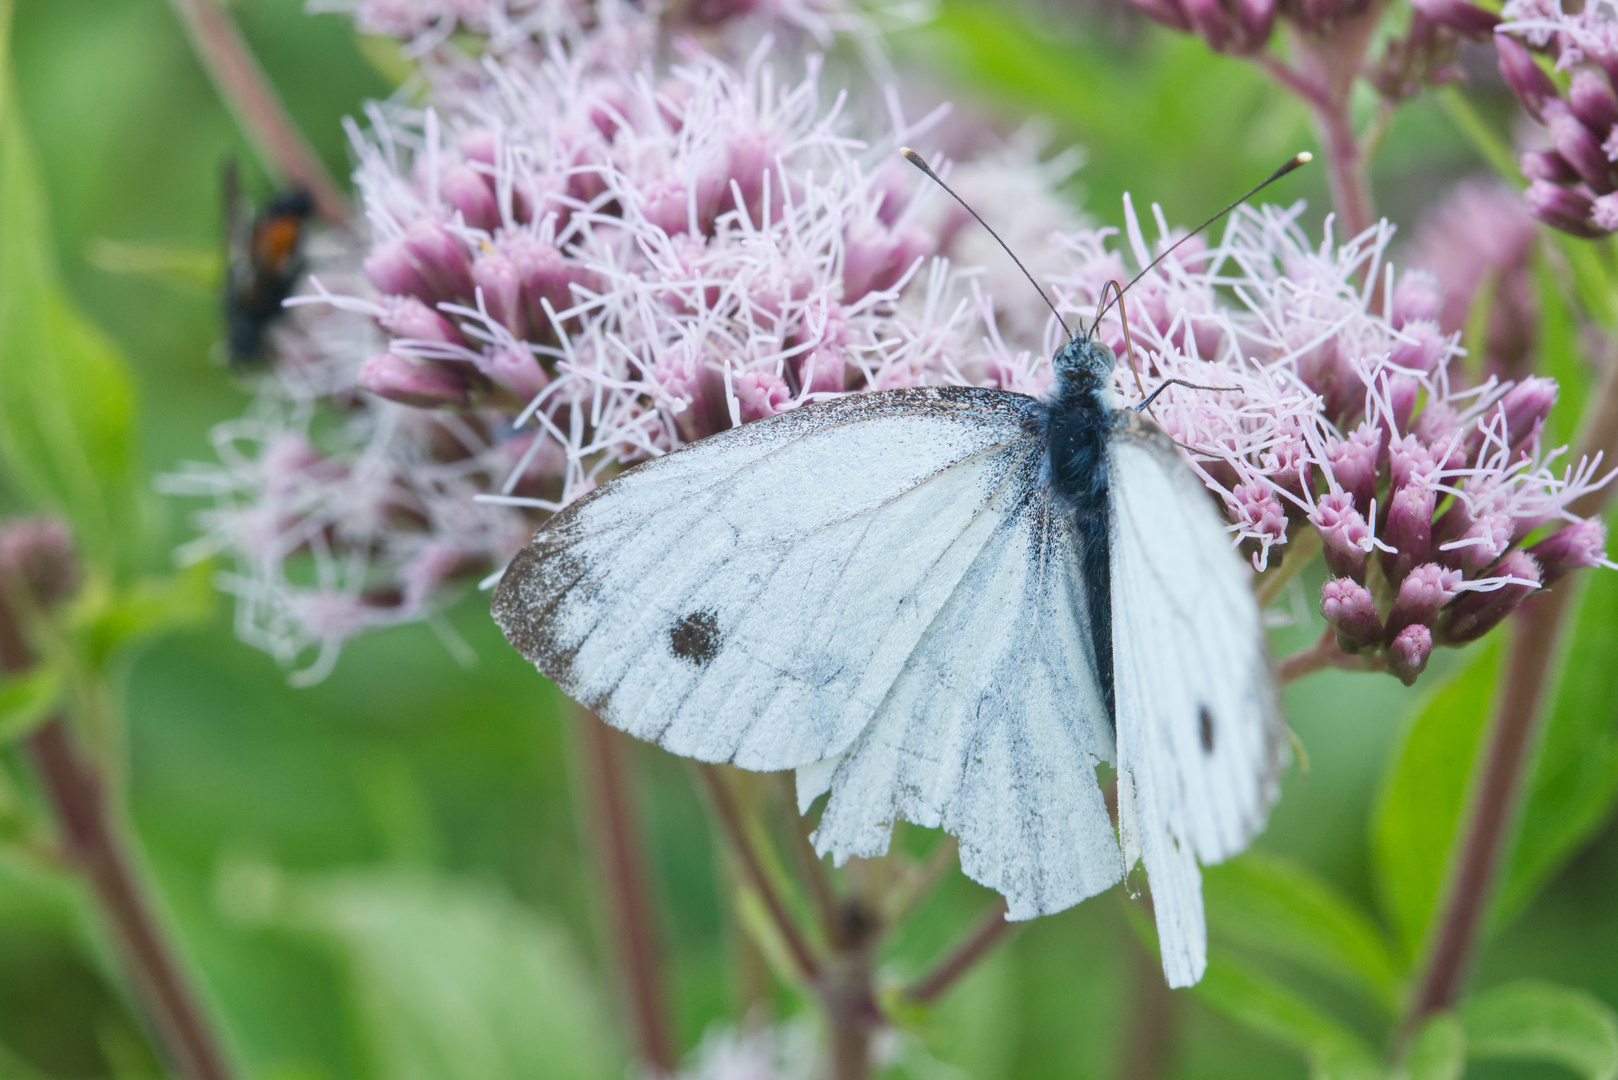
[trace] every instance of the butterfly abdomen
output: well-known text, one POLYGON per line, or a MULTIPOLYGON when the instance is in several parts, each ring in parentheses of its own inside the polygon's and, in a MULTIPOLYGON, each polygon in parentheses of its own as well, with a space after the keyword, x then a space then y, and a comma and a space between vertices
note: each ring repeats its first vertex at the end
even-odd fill
POLYGON ((1109 541, 1111 530, 1107 452, 1107 436, 1113 422, 1113 412, 1091 394, 1064 389, 1054 400, 1047 402, 1045 414, 1050 451, 1050 484, 1057 501, 1071 516, 1075 545, 1082 572, 1095 667, 1109 721, 1115 725, 1109 541))

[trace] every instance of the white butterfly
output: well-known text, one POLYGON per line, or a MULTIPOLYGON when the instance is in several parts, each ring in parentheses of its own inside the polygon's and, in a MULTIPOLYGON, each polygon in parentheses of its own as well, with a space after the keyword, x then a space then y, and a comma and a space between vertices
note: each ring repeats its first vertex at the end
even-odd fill
POLYGON ((614 726, 685 756, 757 770, 796 769, 801 809, 830 790, 813 842, 837 860, 884 853, 897 818, 955 833, 964 872, 1005 895, 1013 920, 1059 911, 1111 886, 1140 858, 1149 876, 1166 976, 1173 987, 1197 982, 1207 963, 1199 868, 1240 852, 1263 825, 1284 758, 1283 730, 1257 605, 1210 497, 1168 438, 1133 410, 1114 407, 1111 351, 1086 335, 1058 351, 1054 392, 1045 400, 984 388, 917 388, 864 394, 804 407, 725 432, 630 469, 555 516, 506 570, 492 608, 511 643, 563 688, 614 726), (1120 847, 1096 775, 1099 764, 1117 765, 1120 847))

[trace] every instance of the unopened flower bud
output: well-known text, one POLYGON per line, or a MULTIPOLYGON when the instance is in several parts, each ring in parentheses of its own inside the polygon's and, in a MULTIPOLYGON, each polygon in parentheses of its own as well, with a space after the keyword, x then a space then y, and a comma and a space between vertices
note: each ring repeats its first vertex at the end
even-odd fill
POLYGON ((1285 511, 1279 500, 1267 486, 1257 481, 1238 485, 1233 491, 1232 516, 1247 534, 1259 536, 1266 543, 1285 543, 1287 523, 1285 511))
POLYGON ((1606 233, 1592 223, 1593 195, 1580 188, 1558 186, 1542 180, 1534 180, 1523 195, 1531 213, 1539 221, 1570 234, 1586 238, 1598 238, 1606 233))
POLYGON ((1516 579, 1493 590, 1464 592, 1446 608, 1439 630, 1440 640, 1449 645, 1463 644, 1478 639, 1501 622, 1518 607, 1524 598, 1539 588, 1539 568, 1533 557, 1520 549, 1507 554, 1491 571, 1490 577, 1516 579))
POLYGON ((1412 685, 1425 668, 1433 648, 1433 633, 1427 625, 1413 624, 1403 628, 1387 649, 1387 669, 1407 686, 1412 685))
POLYGON ((1600 519, 1584 519, 1564 525, 1560 530, 1528 549, 1529 553, 1541 568, 1541 585, 1548 586, 1574 570, 1600 565, 1605 557, 1606 528, 1600 519))
POLYGON ((1612 163, 1601 146, 1601 138, 1580 122, 1565 102, 1558 99, 1545 102, 1542 108, 1543 118, 1557 152, 1575 169, 1583 180, 1597 193, 1606 193, 1614 190, 1612 163))
POLYGON ((896 233, 883 227, 871 226, 863 229, 851 228, 845 239, 843 304, 852 304, 872 292, 886 290, 896 283, 917 259, 927 254, 933 247, 932 239, 918 230, 909 229, 896 233))
POLYGON ((520 351, 499 347, 488 361, 485 374, 497 384, 508 388, 520 396, 530 398, 541 392, 549 382, 549 377, 536 358, 525 350, 520 351))
POLYGON ((447 170, 440 184, 441 195, 448 204, 459 212, 467 225, 492 232, 502 224, 499 206, 488 179, 484 175, 465 165, 456 165, 447 170))
POLYGON ((1374 599, 1367 588, 1350 578, 1343 577, 1327 580, 1322 589, 1322 614, 1336 632, 1338 644, 1345 652, 1354 653, 1381 640, 1383 633, 1382 625, 1376 610, 1374 599))
POLYGON ((1325 562, 1333 574, 1362 581, 1370 534, 1370 530, 1363 516, 1356 510, 1353 497, 1345 492, 1332 492, 1322 497, 1311 520, 1322 537, 1325 562))
POLYGON ((1395 343, 1390 355, 1390 362, 1400 367, 1425 373, 1433 370, 1445 356, 1449 340, 1437 322, 1426 317, 1407 319, 1401 328, 1404 339, 1395 343))
POLYGON ((1590 217, 1591 221, 1596 228, 1608 232, 1618 231, 1618 191, 1600 196, 1593 200, 1590 217))
POLYGON ((1395 287, 1390 315, 1396 328, 1404 331, 1410 323, 1420 320, 1433 321, 1437 319, 1442 308, 1443 290, 1436 275, 1427 270, 1408 270, 1401 275, 1395 287))
POLYGON ((463 243, 439 223, 423 220, 412 226, 404 236, 404 246, 414 259, 422 278, 431 289, 435 298, 441 300, 470 299, 474 293, 470 258, 463 243))
POLYGON ((468 403, 469 393, 465 382, 441 364, 411 361, 391 353, 381 353, 371 357, 362 365, 356 377, 356 382, 361 388, 386 399, 420 408, 463 407, 468 403))
POLYGON ((1505 34, 1497 34, 1494 40, 1502 76, 1526 109, 1537 118, 1541 117, 1545 102, 1558 98, 1558 92, 1554 83, 1538 64, 1531 53, 1515 39, 1505 34))
POLYGON ((432 290, 424 279, 405 245, 402 241, 386 241, 378 244, 364 260, 363 268, 367 276, 380 292, 391 295, 410 296, 429 301, 434 299, 432 290))
POLYGON ((1559 154, 1554 151, 1523 152, 1519 159, 1519 166, 1524 176, 1531 181, 1542 180, 1553 184, 1562 185, 1574 183, 1579 179, 1577 171, 1559 154))
POLYGON ((735 394, 740 407, 741 418, 744 423, 779 413, 789 405, 791 398, 789 389, 781 378, 768 371, 753 370, 745 373, 735 381, 735 394))
POLYGON ((1153 20, 1180 32, 1188 33, 1192 31, 1191 23, 1178 3, 1173 0, 1129 0, 1135 8, 1153 20))
POLYGON ((1445 604, 1454 598, 1463 579, 1460 572, 1434 563, 1424 563, 1411 570, 1402 582, 1388 620, 1387 633, 1395 637, 1408 626, 1418 623, 1432 624, 1445 604))
POLYGON ((1397 489, 1390 500, 1383 540, 1395 550, 1382 553, 1382 565, 1389 580, 1398 584, 1415 567, 1427 560, 1430 550, 1437 493, 1429 484, 1416 480, 1397 489))
POLYGON ((378 321, 383 328, 399 338, 459 345, 463 338, 448 319, 413 296, 393 296, 383 303, 384 310, 378 321))
POLYGON ((1515 450, 1536 433, 1548 416, 1556 400, 1558 387, 1554 379, 1542 377, 1531 377, 1521 381, 1504 395, 1497 405, 1505 420, 1507 444, 1515 450))
POLYGON ((1573 73, 1567 101, 1572 112, 1586 127, 1595 132, 1608 132, 1618 121, 1618 100, 1604 75, 1594 70, 1584 68, 1573 73))
POLYGON ((1500 21, 1499 15, 1462 0, 1413 0, 1414 9, 1435 23, 1446 27, 1460 35, 1480 41, 1491 39, 1495 27, 1500 21))
POLYGON ((519 340, 527 337, 527 326, 522 302, 520 278, 516 267, 500 248, 488 247, 478 253, 471 266, 472 281, 481 292, 483 304, 491 317, 503 325, 519 340))
POLYGON ((1380 430, 1367 423, 1359 426, 1347 438, 1328 442, 1326 452, 1333 476, 1341 487, 1353 497, 1354 507, 1368 511, 1376 492, 1378 473, 1378 462, 1383 434, 1380 430))
POLYGON ((49 517, 34 517, 13 520, 0 525, 0 603, 21 593, 28 603, 40 609, 51 608, 70 598, 77 589, 79 581, 78 559, 71 532, 65 522, 49 517))
POLYGON ((1440 467, 1431 450, 1421 442, 1418 436, 1412 434, 1393 441, 1389 451, 1391 483, 1393 493, 1414 480, 1431 483, 1436 480, 1440 467))

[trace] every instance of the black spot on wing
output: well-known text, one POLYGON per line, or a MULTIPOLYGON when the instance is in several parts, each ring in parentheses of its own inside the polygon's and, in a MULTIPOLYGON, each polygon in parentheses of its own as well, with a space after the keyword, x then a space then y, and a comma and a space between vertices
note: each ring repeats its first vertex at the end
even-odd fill
POLYGON ((1206 705, 1201 705, 1199 709, 1199 730, 1201 745, 1205 754, 1211 755, 1214 751, 1215 741, 1215 726, 1213 716, 1206 705))
POLYGON ((719 627, 716 612, 710 609, 688 613, 672 625, 669 636, 671 650, 676 657, 691 662, 700 668, 705 667, 716 658, 723 644, 723 637, 719 627))

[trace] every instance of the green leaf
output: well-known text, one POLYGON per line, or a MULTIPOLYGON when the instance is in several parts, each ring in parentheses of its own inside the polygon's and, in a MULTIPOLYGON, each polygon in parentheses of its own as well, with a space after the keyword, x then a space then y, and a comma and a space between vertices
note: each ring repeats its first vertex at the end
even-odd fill
POLYGON ((115 650, 185 626, 196 625, 209 617, 218 596, 213 586, 213 563, 197 563, 168 576, 140 578, 128 586, 114 591, 103 582, 89 584, 73 615, 74 629, 82 636, 86 662, 94 669, 100 668, 115 650))
POLYGON ((289 883, 281 912, 284 924, 315 933, 332 944, 345 963, 363 1033, 380 1074, 394 1080, 520 1080, 540 1076, 562 1080, 616 1080, 624 1074, 598 986, 564 929, 493 889, 402 873, 360 873, 289 883))
POLYGON ((1382 1077, 1374 1052, 1356 1034, 1290 990, 1253 970, 1228 952, 1210 948, 1206 974, 1193 990, 1197 997, 1216 1010, 1250 1030, 1299 1051, 1311 1061, 1314 1075, 1337 1077, 1382 1077))
POLYGON ((1461 1021, 1451 1013, 1441 1013, 1429 1019, 1413 1040, 1405 1059, 1395 1074, 1396 1080, 1460 1080, 1464 1074, 1467 1044, 1461 1021))
POLYGON ((1610 815, 1618 790, 1618 665, 1611 661, 1618 653, 1618 575, 1603 570, 1589 576, 1569 626, 1571 630, 1528 781, 1521 822, 1492 911, 1491 925, 1497 928, 1520 913, 1559 868, 1597 831, 1610 815))
POLYGON ((74 306, 60 281, 50 237, 48 209, 41 176, 9 86, 9 72, 0 72, 0 462, 8 480, 32 504, 64 513, 74 526, 79 544, 94 561, 111 565, 126 548, 136 523, 134 383, 122 354, 74 306))
POLYGON ((1460 1013, 1470 1056, 1477 1059, 1516 1059, 1558 1063, 1588 1080, 1615 1080, 1618 1076, 1618 1017, 1610 1007, 1588 993, 1537 980, 1523 980, 1478 993, 1465 1003, 1460 1013))
POLYGON ((1383 935, 1372 919, 1334 888, 1297 863, 1251 851, 1241 857, 1204 871, 1204 897, 1210 934, 1256 950, 1262 950, 1369 992, 1376 1001, 1391 1009, 1396 999, 1399 969, 1383 935))
POLYGON ((60 670, 52 665, 40 664, 26 673, 0 680, 0 746, 6 745, 26 735, 48 715, 60 700, 64 681, 60 670))
POLYGON ((1371 855, 1380 900, 1407 959, 1419 953, 1445 878, 1451 845, 1465 801, 1469 779, 1491 708, 1500 648, 1496 634, 1473 659, 1434 692, 1412 718, 1384 776, 1371 821, 1371 855))
POLYGON ((1535 346, 1539 371, 1554 378, 1559 388, 1557 401, 1546 423, 1545 438, 1547 446, 1559 445, 1569 441, 1584 407, 1591 378, 1589 366, 1583 361, 1578 321, 1569 298, 1571 282, 1564 282, 1557 265, 1548 257, 1544 245, 1538 245, 1533 264, 1534 281, 1538 306, 1538 339, 1535 346))

